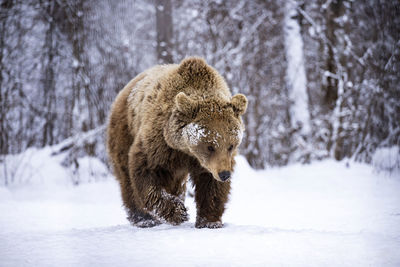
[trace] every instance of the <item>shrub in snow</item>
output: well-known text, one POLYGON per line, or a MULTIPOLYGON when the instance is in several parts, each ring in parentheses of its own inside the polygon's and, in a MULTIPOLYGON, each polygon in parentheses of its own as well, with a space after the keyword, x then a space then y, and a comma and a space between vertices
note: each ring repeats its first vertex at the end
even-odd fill
POLYGON ((394 146, 390 147, 386 147, 378 148, 375 152, 372 159, 372 163, 374 167, 375 170, 380 171, 384 171, 390 173, 390 174, 395 173, 400 173, 400 150, 398 146, 394 146))
POLYGON ((69 155, 66 153, 53 153, 59 151, 59 147, 57 145, 50 147, 46 147, 41 149, 33 148, 28 149, 24 152, 14 155, 5 155, 0 161, 0 186, 16 186, 27 185, 72 184, 77 185, 83 183, 93 182, 106 179, 110 174, 106 165, 99 159, 95 157, 84 156, 76 158, 75 163, 67 166, 65 164, 65 158, 69 155))

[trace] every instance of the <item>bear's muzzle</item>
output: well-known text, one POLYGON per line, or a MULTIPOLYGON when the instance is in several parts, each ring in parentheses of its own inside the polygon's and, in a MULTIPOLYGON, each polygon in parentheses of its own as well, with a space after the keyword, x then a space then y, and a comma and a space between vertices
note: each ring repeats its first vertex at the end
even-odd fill
POLYGON ((231 177, 231 173, 228 171, 223 171, 218 173, 219 177, 222 181, 226 181, 227 180, 231 177))

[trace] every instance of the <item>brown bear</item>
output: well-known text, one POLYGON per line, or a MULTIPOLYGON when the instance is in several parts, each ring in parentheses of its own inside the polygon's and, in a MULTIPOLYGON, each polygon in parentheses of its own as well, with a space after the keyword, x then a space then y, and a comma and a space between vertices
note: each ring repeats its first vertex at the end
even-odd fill
POLYGON ((141 227, 150 227, 163 223, 177 225, 189 219, 184 203, 186 184, 189 174, 195 189, 195 200, 197 209, 196 228, 221 228, 222 224, 221 218, 224 211, 230 189, 230 177, 235 163, 234 158, 242 138, 244 127, 241 118, 247 107, 247 100, 244 95, 238 94, 232 97, 227 85, 223 78, 201 58, 192 57, 184 60, 179 64, 163 65, 155 66, 140 74, 128 83, 118 95, 112 107, 107 130, 107 148, 112 167, 121 187, 122 199, 127 211, 129 221, 134 225, 141 227))

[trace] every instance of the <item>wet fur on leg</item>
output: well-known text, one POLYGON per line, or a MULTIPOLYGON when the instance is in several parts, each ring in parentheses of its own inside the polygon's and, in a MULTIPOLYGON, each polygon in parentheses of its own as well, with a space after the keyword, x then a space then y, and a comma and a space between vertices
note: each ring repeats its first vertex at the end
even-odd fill
POLYGON ((178 225, 188 220, 189 216, 183 201, 177 196, 172 195, 168 193, 163 189, 159 190, 160 189, 153 188, 148 194, 146 198, 145 203, 146 209, 157 216, 157 218, 173 225, 178 225))
POLYGON ((222 221, 222 216, 225 209, 225 205, 228 200, 230 189, 230 181, 220 182, 215 180, 210 173, 202 173, 196 174, 192 174, 192 179, 195 189, 195 195, 196 205, 197 209, 196 228, 220 228, 223 226, 222 221))

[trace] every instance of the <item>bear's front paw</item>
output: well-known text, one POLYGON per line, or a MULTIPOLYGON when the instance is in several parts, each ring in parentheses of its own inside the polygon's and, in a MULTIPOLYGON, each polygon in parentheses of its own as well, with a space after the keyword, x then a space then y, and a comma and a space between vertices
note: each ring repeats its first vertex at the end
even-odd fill
POLYGON ((167 222, 172 224, 173 225, 178 225, 186 221, 188 221, 189 217, 187 210, 182 201, 173 201, 173 206, 171 206, 164 218, 167 222))
POLYGON ((132 213, 134 212, 129 212, 129 215, 127 219, 131 222, 132 225, 142 228, 147 228, 156 226, 162 223, 160 221, 149 214, 142 212, 138 211, 140 212, 132 213))
POLYGON ((164 190, 162 190, 158 201, 153 206, 152 211, 163 221, 170 224, 174 225, 178 225, 188 220, 189 218, 186 208, 183 202, 179 197, 172 195, 168 193, 164 190))
POLYGON ((222 221, 210 222, 203 218, 198 218, 196 221, 195 227, 198 228, 208 228, 213 229, 222 228, 223 226, 222 221))

